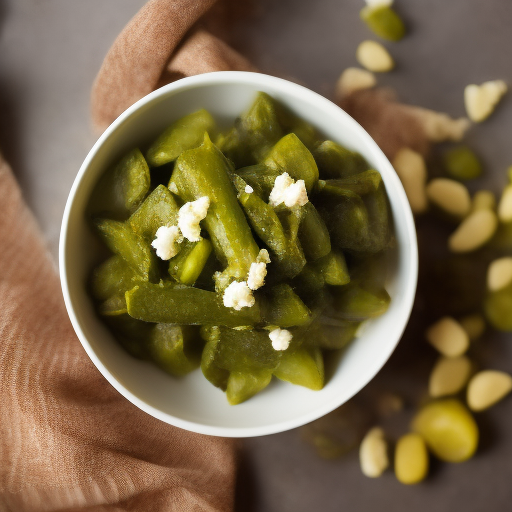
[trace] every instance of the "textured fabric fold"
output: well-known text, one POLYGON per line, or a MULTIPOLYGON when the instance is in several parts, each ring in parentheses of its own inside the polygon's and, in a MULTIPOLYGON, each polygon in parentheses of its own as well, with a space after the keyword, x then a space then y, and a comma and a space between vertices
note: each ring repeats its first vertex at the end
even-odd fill
POLYGON ((0 390, 0 511, 33 512, 57 510, 131 511, 150 512, 201 510, 215 512, 225 512, 233 509, 235 458, 233 441, 194 434, 165 424, 141 411, 114 390, 92 364, 75 335, 65 310, 56 269, 46 249, 33 217, 22 200, 21 193, 7 164, 0 160, 0 390))
POLYGON ((107 54, 93 86, 91 101, 91 108, 93 123, 99 130, 103 130, 127 108, 136 101, 157 88, 176 79, 205 72, 221 70, 255 70, 248 61, 218 38, 195 26, 202 16, 210 10, 217 0, 150 0, 135 16, 122 31, 107 54))

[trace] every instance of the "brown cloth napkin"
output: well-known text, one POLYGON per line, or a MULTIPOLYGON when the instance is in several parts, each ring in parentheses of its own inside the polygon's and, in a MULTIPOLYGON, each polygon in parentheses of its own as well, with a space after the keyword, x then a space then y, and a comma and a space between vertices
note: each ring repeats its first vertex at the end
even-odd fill
MULTIPOLYGON (((143 413, 117 393, 93 366, 73 332, 64 307, 57 274, 34 220, 23 201, 19 189, 7 164, 0 158, 0 473, 0 510, 23 512, 88 510, 92 512, 131 511, 143 512, 192 511, 228 512, 234 508, 235 453, 232 441, 193 434, 165 424, 143 413)), ((94 122, 103 129, 136 100, 165 83, 184 76, 217 70, 254 70, 249 62, 197 23, 214 5, 215 0, 150 0, 120 34, 106 57, 93 88, 92 113, 94 122)), ((426 152, 426 137, 420 126, 403 111, 386 97, 364 91, 345 98, 345 108, 373 134, 390 157, 403 144, 426 152)))
POLYGON ((48 254, 33 217, 24 203, 18 186, 7 164, 0 158, 0 463, 0 510, 13 512, 62 510, 162 512, 167 511, 193 511, 225 512, 232 510, 235 473, 234 448, 230 440, 197 435, 168 425, 145 414, 114 390, 92 364, 75 335, 65 310, 55 266, 48 254))

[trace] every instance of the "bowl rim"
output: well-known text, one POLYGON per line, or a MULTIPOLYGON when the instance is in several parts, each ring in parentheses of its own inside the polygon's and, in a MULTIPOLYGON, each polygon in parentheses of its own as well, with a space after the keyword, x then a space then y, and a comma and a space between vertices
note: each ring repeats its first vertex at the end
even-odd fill
POLYGON ((59 243, 59 271, 62 291, 67 312, 77 336, 90 359, 107 381, 123 396, 136 406, 148 414, 167 423, 186 430, 207 435, 236 438, 264 436, 285 431, 302 426, 327 414, 347 401, 360 391, 377 375, 394 351, 402 336, 411 314, 416 290, 418 275, 418 254, 417 239, 413 215, 403 187, 390 162, 373 139, 359 123, 337 105, 321 95, 303 86, 284 79, 260 73, 237 71, 219 71, 186 77, 166 85, 148 94, 126 109, 99 137, 85 158, 79 170, 68 195, 62 220, 59 243), (399 318, 401 323, 395 342, 389 345, 389 349, 374 374, 343 401, 332 400, 322 406, 288 420, 257 427, 228 427, 205 424, 180 418, 150 405, 138 397, 122 385, 99 358, 91 346, 78 321, 70 295, 67 278, 66 246, 70 215, 74 199, 86 173, 97 152, 121 124, 141 108, 163 96, 172 95, 199 86, 221 84, 246 84, 268 86, 281 90, 286 95, 288 90, 298 95, 306 95, 318 105, 335 110, 337 115, 349 118, 353 128, 380 160, 386 162, 393 171, 388 178, 395 181, 394 186, 404 219, 407 234, 410 239, 408 246, 409 272, 403 292, 405 308, 399 318))

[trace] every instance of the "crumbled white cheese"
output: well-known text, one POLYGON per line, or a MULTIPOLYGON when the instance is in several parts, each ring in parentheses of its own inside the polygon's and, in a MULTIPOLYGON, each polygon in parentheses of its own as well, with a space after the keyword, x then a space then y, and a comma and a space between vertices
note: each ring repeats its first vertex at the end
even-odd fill
POLYGON ((177 186, 175 182, 171 182, 169 186, 169 189, 172 193, 177 194, 178 194, 178 190, 177 186))
POLYGON ((249 270, 247 282, 248 286, 251 290, 256 290, 262 286, 267 273, 266 265, 270 262, 269 252, 265 249, 261 249, 257 257, 256 262, 252 263, 249 270))
POLYGON ((250 194, 254 192, 254 190, 250 185, 246 185, 245 188, 245 193, 250 194))
POLYGON ((246 281, 239 282, 234 280, 225 290, 223 296, 223 303, 225 307, 233 308, 238 311, 245 307, 252 307, 255 303, 255 299, 246 281))
POLYGON ((284 329, 276 328, 269 333, 269 337, 272 342, 272 347, 277 351, 282 351, 288 348, 293 336, 288 330, 284 329))
POLYGON ((151 245, 156 249, 156 255, 163 260, 169 260, 179 252, 178 246, 183 240, 183 238, 178 227, 176 226, 161 226, 156 232, 156 236, 151 245))
POLYGON ((285 172, 275 179, 274 185, 269 197, 269 204, 272 206, 277 206, 283 202, 289 208, 296 206, 303 206, 309 201, 304 180, 297 180, 296 182, 285 172))
POLYGON ((206 217, 208 209, 210 205, 210 200, 208 196, 204 196, 194 201, 185 203, 180 209, 178 215, 178 225, 184 237, 193 242, 201 240, 200 232, 201 230, 199 223, 206 217))
POLYGON ((267 250, 265 249, 261 249, 258 254, 257 258, 256 259, 257 262, 262 262, 266 264, 268 264, 271 262, 269 254, 267 250))

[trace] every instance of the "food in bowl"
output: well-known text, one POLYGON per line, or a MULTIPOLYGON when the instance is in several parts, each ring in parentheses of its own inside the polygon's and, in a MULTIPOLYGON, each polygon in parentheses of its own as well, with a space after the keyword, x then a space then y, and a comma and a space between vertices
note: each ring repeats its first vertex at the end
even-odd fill
POLYGON ((252 106, 236 120, 231 130, 218 134, 213 117, 205 110, 196 111, 171 124, 144 153, 135 148, 101 176, 89 200, 88 215, 110 254, 92 273, 89 287, 98 311, 122 346, 134 356, 152 361, 176 378, 200 367, 206 379, 226 392, 230 404, 239 404, 265 388, 273 377, 318 391, 325 382, 324 359, 331 351, 343 349, 354 337, 362 321, 384 314, 391 300, 383 285, 386 277, 386 252, 394 242, 386 192, 380 173, 370 168, 362 156, 332 141, 321 140, 315 129, 263 92, 258 94, 252 106))

